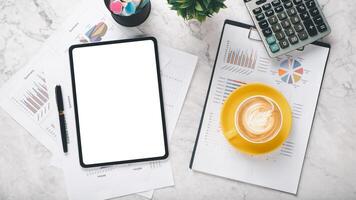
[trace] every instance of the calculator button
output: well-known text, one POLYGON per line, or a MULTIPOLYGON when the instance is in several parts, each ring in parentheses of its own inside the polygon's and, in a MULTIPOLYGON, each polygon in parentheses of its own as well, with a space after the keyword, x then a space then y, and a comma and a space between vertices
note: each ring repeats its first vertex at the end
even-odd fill
POLYGON ((296 7, 299 13, 302 13, 307 11, 306 6, 303 4, 301 4, 297 6, 296 7))
POLYGON ((272 29, 274 33, 275 31, 275 33, 281 31, 282 29, 282 28, 279 23, 272 25, 272 29))
POLYGON ((302 31, 298 33, 298 36, 300 40, 306 40, 308 38, 308 34, 304 31, 302 31))
POLYGON ((269 17, 275 14, 274 13, 274 12, 271 8, 269 11, 268 9, 265 13, 266 16, 269 17))
POLYGON ((320 24, 322 25, 317 26, 318 31, 321 33, 327 31, 327 26, 324 24, 320 24))
POLYGON ((281 4, 280 0, 273 0, 272 3, 273 6, 277 6, 281 4))
POLYGON ((259 6, 257 9, 256 7, 253 11, 254 14, 257 15, 255 14, 259 14, 263 11, 262 10, 259 6))
POLYGON ((291 44, 295 44, 299 42, 298 37, 295 35, 292 36, 288 38, 288 39, 291 44))
POLYGON ((267 43, 270 45, 276 43, 276 38, 274 36, 270 36, 266 38, 267 43))
POLYGON ((284 3, 284 7, 287 9, 292 8, 293 7, 293 3, 290 1, 286 1, 288 2, 284 3))
POLYGON ((268 0, 259 0, 255 2, 257 3, 255 4, 260 5, 266 2, 268 0))
POLYGON ((256 15, 256 20, 259 21, 263 20, 265 17, 263 13, 256 15))
POLYGON ((264 11, 265 9, 265 11, 271 9, 272 7, 270 3, 266 3, 268 4, 264 4, 262 7, 264 11))
POLYGON ((285 38, 285 34, 281 31, 280 32, 276 32, 275 35, 277 39, 277 40, 281 40, 285 38))
POLYGON ((290 17, 291 22, 294 24, 301 22, 300 21, 300 19, 297 15, 295 16, 290 17))
POLYGON ((281 24, 283 28, 287 28, 291 26, 291 24, 289 20, 288 19, 284 19, 286 20, 281 21, 281 24))
POLYGON ((283 11, 285 9, 281 6, 277 6, 275 9, 275 13, 276 11, 278 13, 283 11))
POLYGON ((278 45, 278 44, 275 43, 269 46, 272 53, 275 53, 279 51, 280 49, 278 45))
POLYGON ((267 21, 268 20, 263 20, 259 22, 259 25, 261 29, 264 29, 269 27, 269 25, 267 21))
POLYGON ((284 39, 280 41, 279 44, 280 45, 282 49, 284 49, 290 46, 289 45, 289 44, 287 40, 285 39, 284 39))
POLYGON ((305 3, 308 9, 310 9, 316 7, 316 5, 314 1, 315 0, 311 0, 309 1, 308 1, 305 3))
POLYGON ((300 14, 301 19, 304 21, 311 18, 310 17, 310 16, 308 12, 303 12, 305 13, 300 14))
POLYGON ((293 34, 295 33, 294 30, 292 28, 288 28, 284 30, 287 36, 295 35, 293 34))
POLYGON ((318 9, 316 7, 309 10, 309 11, 312 17, 313 15, 313 17, 320 14, 318 9))
POLYGON ((272 31, 271 28, 268 27, 268 28, 262 30, 263 33, 265 37, 267 37, 271 35, 272 35, 272 31))
POLYGON ((286 12, 283 11, 283 12, 277 14, 279 20, 283 20, 287 18, 287 16, 286 12))
POLYGON ((296 14, 297 14, 297 12, 295 8, 291 8, 287 10, 287 12, 288 16, 292 16, 296 14))
POLYGON ((299 32, 304 30, 304 28, 302 24, 300 23, 299 23, 295 25, 294 26, 295 31, 299 32))
POLYGON ((324 23, 322 17, 319 15, 315 17, 314 16, 313 20, 316 25, 320 25, 324 23))
POLYGON ((268 18, 269 23, 272 25, 278 22, 278 20, 276 16, 272 16, 268 18))
POLYGON ((296 6, 297 5, 303 2, 301 1, 303 0, 293 0, 293 2, 296 6))
POLYGON ((317 35, 317 30, 313 23, 311 19, 304 21, 304 25, 307 31, 310 36, 314 36, 317 35))

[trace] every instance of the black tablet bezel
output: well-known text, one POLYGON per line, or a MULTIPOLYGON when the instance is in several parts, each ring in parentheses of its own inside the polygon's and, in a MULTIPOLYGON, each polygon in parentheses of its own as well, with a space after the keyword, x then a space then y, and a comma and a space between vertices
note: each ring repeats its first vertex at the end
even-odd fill
POLYGON ((83 44, 78 44, 70 46, 69 51, 70 68, 71 74, 72 89, 73 93, 74 109, 75 114, 76 126, 78 145, 78 149, 79 159, 80 165, 84 168, 105 166, 119 164, 135 163, 140 162, 160 160, 166 159, 169 155, 168 146, 165 115, 163 99, 162 84, 160 73, 159 57, 158 50, 157 40, 153 37, 144 37, 142 38, 128 39, 120 40, 116 40, 103 42, 83 44), (73 50, 77 48, 87 48, 93 46, 105 45, 109 45, 121 43, 125 43, 134 42, 144 41, 148 40, 153 41, 155 54, 156 64, 157 76, 159 95, 162 120, 163 132, 165 154, 163 156, 146 158, 139 159, 125 160, 109 162, 101 163, 89 164, 85 164, 83 160, 81 140, 80 131, 79 116, 77 106, 77 100, 75 78, 73 56, 73 50))

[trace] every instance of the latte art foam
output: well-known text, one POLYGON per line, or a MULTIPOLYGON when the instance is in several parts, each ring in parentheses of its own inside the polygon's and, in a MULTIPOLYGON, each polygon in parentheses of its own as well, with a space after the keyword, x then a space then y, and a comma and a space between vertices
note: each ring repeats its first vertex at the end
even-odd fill
POLYGON ((274 120, 273 115, 272 117, 273 107, 270 108, 265 105, 262 103, 255 103, 257 104, 251 106, 246 109, 242 119, 246 129, 256 135, 260 135, 266 132, 271 130, 273 128, 274 120))
POLYGON ((275 102, 268 98, 260 96, 251 97, 240 105, 236 117, 237 122, 236 125, 238 130, 242 136, 249 140, 253 142, 264 142, 270 139, 275 136, 276 132, 278 132, 281 126, 282 119, 280 110, 279 109, 275 102))

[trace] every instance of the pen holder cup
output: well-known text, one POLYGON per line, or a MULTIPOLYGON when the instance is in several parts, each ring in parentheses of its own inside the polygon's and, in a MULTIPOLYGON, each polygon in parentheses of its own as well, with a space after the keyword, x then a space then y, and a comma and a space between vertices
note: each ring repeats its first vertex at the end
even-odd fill
POLYGON ((128 27, 132 27, 137 26, 143 23, 148 17, 150 13, 151 9, 151 3, 150 1, 140 10, 136 13, 129 16, 123 16, 115 14, 114 13, 110 11, 110 1, 112 0, 104 0, 105 4, 107 8, 111 14, 113 18, 118 24, 128 27))

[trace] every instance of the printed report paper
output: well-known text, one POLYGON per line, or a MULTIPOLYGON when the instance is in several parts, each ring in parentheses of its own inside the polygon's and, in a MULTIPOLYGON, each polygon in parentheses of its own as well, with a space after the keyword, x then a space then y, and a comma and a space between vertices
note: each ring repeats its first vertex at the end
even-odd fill
POLYGON ((329 48, 313 45, 306 46, 303 52, 297 51, 275 59, 269 58, 261 42, 248 39, 250 30, 226 24, 218 56, 210 90, 196 147, 196 151, 191 163, 193 170, 262 186, 290 193, 296 194, 312 124, 318 97, 329 51, 329 48), (230 93, 242 85, 250 82, 261 82, 275 87, 285 95, 292 109, 293 121, 293 127, 289 137, 280 149, 270 154, 262 156, 249 156, 241 153, 229 144, 221 131, 219 118, 222 105, 230 93))

